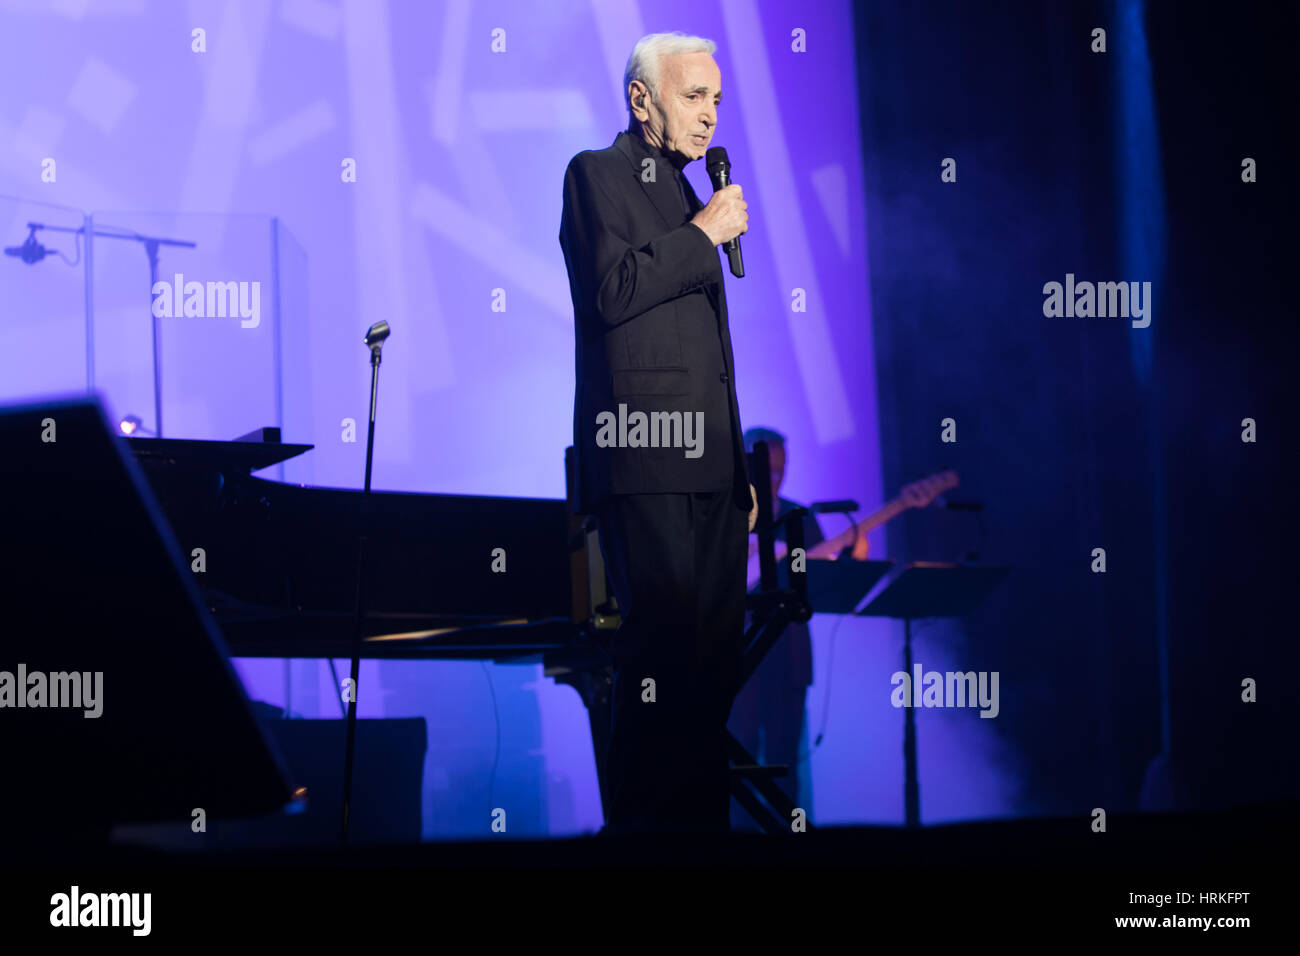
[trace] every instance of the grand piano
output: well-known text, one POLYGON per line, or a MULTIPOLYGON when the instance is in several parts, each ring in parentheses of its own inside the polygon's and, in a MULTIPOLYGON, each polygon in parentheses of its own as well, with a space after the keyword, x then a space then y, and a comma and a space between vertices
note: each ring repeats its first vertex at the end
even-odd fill
POLYGON ((603 798, 611 679, 607 640, 618 620, 605 600, 603 568, 593 560, 596 540, 565 500, 361 491, 285 484, 251 474, 309 451, 313 446, 281 443, 278 429, 265 428, 233 442, 125 437, 119 439, 143 471, 233 657, 348 658, 352 653, 358 590, 358 550, 361 537, 361 657, 391 659, 483 659, 498 662, 541 662, 546 675, 577 690, 587 708, 603 798))
MULTIPOLYGON (((43 785, 0 795, 0 814, 42 821, 29 832, 63 833, 89 792, 96 812, 79 816, 96 835, 121 822, 186 819, 195 805, 231 817, 271 811, 288 800, 287 782, 239 687, 227 657, 320 658, 368 657, 390 659, 471 659, 542 664, 544 674, 575 689, 587 708, 602 802, 607 800, 606 773, 612 675, 608 645, 618 624, 594 532, 563 500, 378 492, 299 486, 257 477, 253 474, 312 449, 282 442, 275 428, 229 442, 118 436, 97 402, 78 399, 0 408, 0 446, 10 450, 0 469, 0 495, 12 505, 5 538, 12 565, 0 581, 6 612, 0 651, 32 672, 105 674, 109 703, 102 719, 83 721, 78 711, 21 710, 20 760, 43 785)), ((745 674, 751 673, 787 621, 811 614, 802 594, 771 588, 746 600, 757 616, 746 637, 745 674)), ((761 767, 732 739, 733 792, 760 822, 765 818, 750 785, 780 811, 787 800, 769 777, 780 768, 761 767)), ((774 832, 788 827, 788 809, 767 820, 774 832)), ((768 484, 760 468, 760 509, 768 484)), ((572 454, 565 461, 572 489, 572 454)))

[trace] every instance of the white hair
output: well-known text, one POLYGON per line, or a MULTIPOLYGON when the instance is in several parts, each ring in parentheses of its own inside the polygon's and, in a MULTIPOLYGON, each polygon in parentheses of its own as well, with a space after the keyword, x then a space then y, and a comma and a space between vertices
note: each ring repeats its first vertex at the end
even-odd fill
POLYGON ((624 94, 630 118, 632 110, 628 88, 633 80, 638 80, 647 86, 655 98, 659 97, 660 60, 662 56, 704 52, 711 55, 717 50, 717 44, 711 40, 678 32, 651 34, 643 37, 635 45, 626 65, 624 81, 624 94))

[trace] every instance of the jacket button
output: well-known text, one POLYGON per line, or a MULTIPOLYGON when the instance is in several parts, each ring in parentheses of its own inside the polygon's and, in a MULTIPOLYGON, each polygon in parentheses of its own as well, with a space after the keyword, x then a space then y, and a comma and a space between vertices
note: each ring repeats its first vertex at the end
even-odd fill
POLYGON ((728 375, 724 372, 719 374, 719 381, 725 384, 728 382, 728 375))

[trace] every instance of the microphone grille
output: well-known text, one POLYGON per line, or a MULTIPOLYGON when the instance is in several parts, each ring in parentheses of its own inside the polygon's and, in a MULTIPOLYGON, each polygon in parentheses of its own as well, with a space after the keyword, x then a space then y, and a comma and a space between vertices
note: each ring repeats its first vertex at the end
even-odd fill
POLYGON ((725 148, 720 146, 716 146, 706 149, 706 167, 712 167, 718 165, 729 165, 729 159, 725 148))

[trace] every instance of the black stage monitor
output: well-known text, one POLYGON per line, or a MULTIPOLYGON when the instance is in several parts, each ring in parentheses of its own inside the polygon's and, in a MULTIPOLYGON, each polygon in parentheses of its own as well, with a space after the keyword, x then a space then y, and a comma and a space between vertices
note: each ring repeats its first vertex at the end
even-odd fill
POLYGON ((189 568, 137 464, 126 455, 97 402, 83 399, 0 408, 0 737, 4 768, 0 796, 0 831, 39 845, 107 835, 113 825, 132 822, 191 821, 197 809, 214 818, 266 813, 282 807, 292 798, 280 762, 262 733, 189 568))

